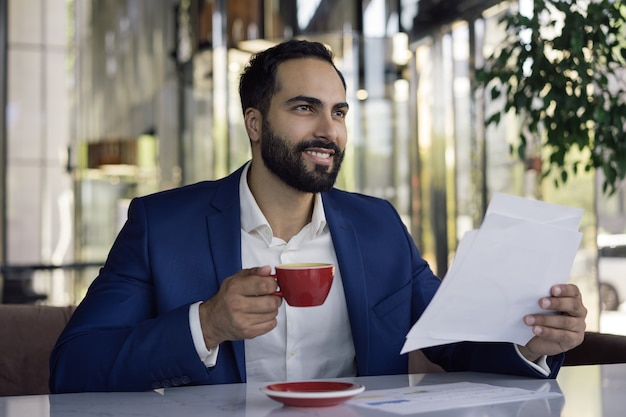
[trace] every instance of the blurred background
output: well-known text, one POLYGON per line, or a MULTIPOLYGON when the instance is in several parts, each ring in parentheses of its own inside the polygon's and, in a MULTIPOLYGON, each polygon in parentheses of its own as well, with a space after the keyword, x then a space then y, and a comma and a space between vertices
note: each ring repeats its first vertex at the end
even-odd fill
POLYGON ((479 226, 491 196, 498 191, 585 209, 580 229, 584 236, 570 279, 581 287, 589 312, 588 329, 626 334, 626 201, 622 184, 612 196, 602 194, 598 172, 583 172, 557 188, 549 178, 542 181, 536 160, 521 161, 508 151, 520 129, 514 114, 493 128, 483 122, 491 104, 476 88, 476 71, 506 34, 498 19, 507 11, 528 6, 530 1, 458 0, 0 0, 0 106, 5 117, 0 119, 0 294, 4 303, 78 304, 96 274, 125 218, 130 198, 227 174, 238 168, 250 157, 237 91, 238 75, 251 54, 286 39, 303 38, 327 43, 347 81, 349 144, 338 187, 389 199, 399 211, 425 258, 440 277, 444 277, 463 233, 479 226))

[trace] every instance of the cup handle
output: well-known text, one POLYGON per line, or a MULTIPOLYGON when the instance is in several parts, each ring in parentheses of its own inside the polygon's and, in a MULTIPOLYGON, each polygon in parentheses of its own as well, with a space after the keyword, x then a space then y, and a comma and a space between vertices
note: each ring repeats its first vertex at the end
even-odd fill
MULTIPOLYGON (((281 297, 283 297, 283 294, 281 290, 280 292, 280 288, 279 286, 278 290, 271 294, 273 295, 281 297)), ((275 280, 277 279, 277 275, 275 274, 271 274, 269 275, 275 279, 275 280)))

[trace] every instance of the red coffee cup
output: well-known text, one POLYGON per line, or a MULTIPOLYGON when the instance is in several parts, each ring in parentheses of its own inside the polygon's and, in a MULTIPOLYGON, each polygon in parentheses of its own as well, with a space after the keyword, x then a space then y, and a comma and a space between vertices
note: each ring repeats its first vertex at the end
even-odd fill
POLYGON ((331 288, 334 276, 334 265, 325 263, 295 263, 291 264, 283 264, 275 267, 276 272, 274 275, 280 288, 273 294, 283 297, 290 306, 299 307, 319 306, 325 302, 331 288))

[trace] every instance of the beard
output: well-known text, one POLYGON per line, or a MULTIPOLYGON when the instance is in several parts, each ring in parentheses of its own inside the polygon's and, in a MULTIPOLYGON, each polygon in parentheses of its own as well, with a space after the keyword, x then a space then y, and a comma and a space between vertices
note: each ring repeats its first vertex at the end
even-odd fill
POLYGON ((327 191, 331 189, 335 183, 345 153, 335 143, 319 139, 313 139, 301 142, 291 147, 285 139, 275 134, 268 122, 264 119, 261 141, 261 156, 267 168, 287 185, 301 192, 316 193, 327 191), (312 147, 329 149, 334 151, 333 162, 331 166, 317 164, 312 171, 307 166, 302 155, 304 150, 312 147))

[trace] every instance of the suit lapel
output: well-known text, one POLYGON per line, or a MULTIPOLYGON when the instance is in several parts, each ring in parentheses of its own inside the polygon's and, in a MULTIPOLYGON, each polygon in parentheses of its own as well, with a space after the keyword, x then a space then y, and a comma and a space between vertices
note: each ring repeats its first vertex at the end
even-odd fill
MULTIPOLYGON (((242 269, 241 252, 240 200, 239 195, 239 185, 242 169, 240 169, 222 180, 211 202, 213 209, 207 216, 207 228, 211 255, 219 285, 228 277, 242 269)), ((231 341, 241 381, 246 382, 244 341, 231 341)))
POLYGON ((209 238, 211 255, 215 266, 215 272, 220 284, 223 280, 241 269, 241 237, 240 214, 239 183, 241 169, 224 179, 215 193, 211 203, 213 210, 207 215, 207 226, 209 238))
POLYGON ((367 289, 361 251, 355 226, 349 218, 344 215, 335 197, 336 190, 322 195, 325 213, 331 234, 341 274, 355 348, 359 373, 364 374, 369 362, 369 312, 367 296, 367 289))

